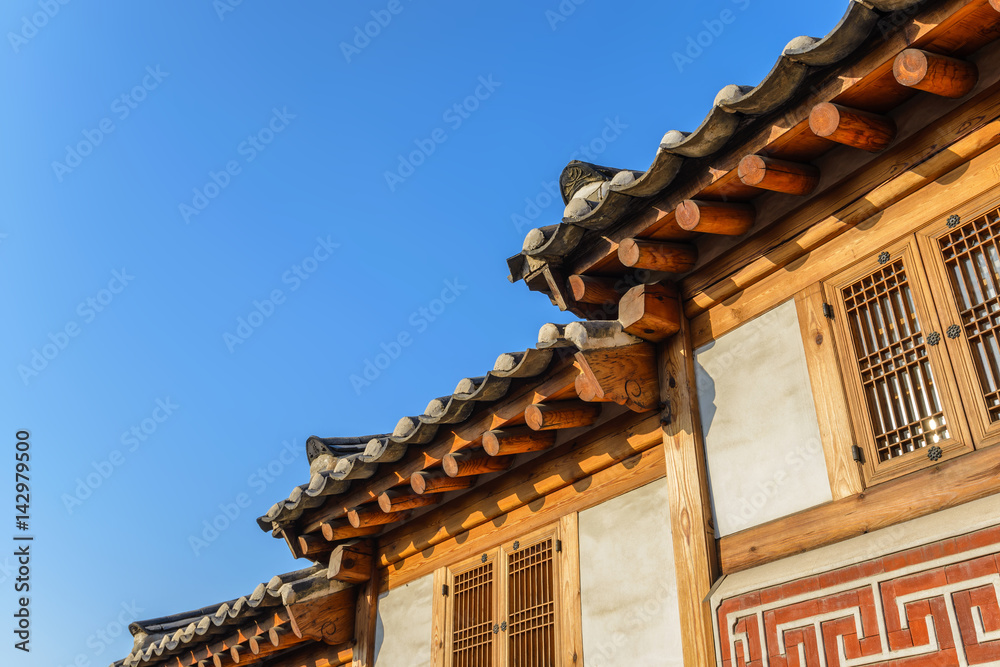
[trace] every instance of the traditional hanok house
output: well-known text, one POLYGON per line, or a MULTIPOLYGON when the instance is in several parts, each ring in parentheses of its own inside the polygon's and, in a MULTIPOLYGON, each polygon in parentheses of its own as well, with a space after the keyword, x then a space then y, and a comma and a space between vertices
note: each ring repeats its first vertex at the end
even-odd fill
POLYGON ((134 625, 135 648, 120 664, 131 667, 379 665, 453 667, 598 665, 1000 665, 1000 446, 1000 232, 1000 0, 852 0, 842 21, 823 38, 795 38, 760 85, 724 87, 703 123, 691 133, 668 131, 650 169, 640 172, 572 162, 560 178, 567 209, 561 223, 529 232, 522 252, 508 261, 511 274, 582 321, 542 328, 537 348, 500 356, 492 372, 468 379, 384 436, 308 439, 309 477, 258 521, 310 567, 258 586, 248 598, 134 625))

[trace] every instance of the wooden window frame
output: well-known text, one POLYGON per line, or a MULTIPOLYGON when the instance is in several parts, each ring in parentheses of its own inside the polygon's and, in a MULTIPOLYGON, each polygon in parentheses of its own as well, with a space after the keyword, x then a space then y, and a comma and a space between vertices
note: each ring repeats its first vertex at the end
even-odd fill
MULTIPOLYGON (((958 308, 959 302, 938 244, 939 238, 955 231, 949 225, 946 217, 918 229, 916 235, 933 292, 943 296, 934 300, 939 320, 943 323, 942 341, 950 352, 957 381, 962 395, 969 425, 976 448, 982 448, 1000 443, 1000 420, 991 422, 980 384, 978 374, 966 336, 958 308), (947 327, 954 324, 962 326, 962 333, 954 340, 943 334, 947 327)), ((1000 208, 1000 199, 989 202, 978 202, 974 205, 959 206, 955 212, 960 221, 956 228, 1000 208)))
MULTIPOLYGON (((481 565, 485 554, 486 562, 494 562, 494 623, 498 624, 508 620, 507 609, 507 555, 514 552, 514 542, 521 551, 550 537, 553 539, 553 556, 554 646, 555 664, 578 664, 582 662, 582 625, 578 522, 578 516, 575 512, 561 518, 556 522, 506 541, 477 555, 437 569, 434 574, 434 602, 432 628, 433 644, 431 666, 436 667, 452 667, 453 611, 455 576, 481 565)), ((504 630, 495 635, 493 654, 496 667, 510 663, 508 657, 509 634, 504 630)))
POLYGON ((841 289, 878 270, 877 258, 882 251, 888 253, 890 262, 902 259, 918 319, 925 337, 924 344, 934 377, 934 381, 951 437, 934 444, 942 449, 941 461, 967 453, 974 449, 958 388, 951 379, 953 367, 947 345, 927 345, 926 336, 932 331, 942 332, 935 301, 932 295, 925 267, 913 232, 890 245, 876 251, 856 264, 825 281, 827 296, 835 311, 835 335, 844 383, 859 442, 864 454, 861 466, 866 486, 890 480, 934 464, 927 456, 927 449, 923 448, 880 462, 876 449, 873 424, 865 398, 855 352, 841 289))

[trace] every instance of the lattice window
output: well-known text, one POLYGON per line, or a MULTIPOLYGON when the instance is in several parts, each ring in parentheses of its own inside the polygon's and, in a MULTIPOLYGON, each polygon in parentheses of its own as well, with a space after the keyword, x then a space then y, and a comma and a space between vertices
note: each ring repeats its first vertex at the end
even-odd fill
POLYGON ((568 554, 561 549, 565 538, 576 540, 576 520, 574 515, 562 519, 556 524, 490 550, 454 567, 442 569, 438 576, 444 585, 442 602, 438 609, 443 621, 439 626, 445 641, 443 657, 434 664, 449 667, 559 667, 562 663, 562 650, 566 649, 575 655, 579 654, 579 634, 578 601, 579 581, 565 581, 561 578, 578 571, 578 565, 568 566, 566 558, 578 559, 576 548, 568 554), (572 604, 559 598, 573 590, 577 591, 572 604), (566 617, 572 610, 576 610, 574 618, 566 617))
POLYGON ((913 296, 903 261, 899 258, 841 290, 848 321, 854 343, 854 351, 873 428, 877 460, 881 462, 935 444, 948 437, 947 425, 928 356, 926 343, 914 305, 913 296))
POLYGON ((862 452, 862 467, 867 484, 891 479, 973 448, 947 348, 954 330, 942 330, 934 296, 914 235, 900 242, 874 254, 828 282, 828 294, 834 303, 839 358, 844 371, 849 404, 855 419, 855 430, 862 452))
POLYGON ((996 422, 1000 419, 1000 341, 997 336, 1000 325, 1000 245, 997 238, 1000 233, 1000 210, 995 209, 949 231, 937 239, 938 247, 947 270, 957 307, 959 318, 984 401, 989 421, 996 422))
POLYGON ((490 560, 484 564, 454 576, 454 598, 452 616, 452 654, 454 667, 488 667, 493 664, 493 631, 495 607, 494 588, 494 562, 490 560))
POLYGON ((554 580, 554 539, 550 538, 507 555, 508 583, 508 606, 509 664, 521 667, 547 667, 555 664, 555 603, 554 580))

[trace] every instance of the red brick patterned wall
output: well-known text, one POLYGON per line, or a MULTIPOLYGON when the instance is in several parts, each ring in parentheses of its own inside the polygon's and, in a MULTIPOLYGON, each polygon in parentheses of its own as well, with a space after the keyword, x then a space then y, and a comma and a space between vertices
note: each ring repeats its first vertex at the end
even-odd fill
POLYGON ((1000 665, 1000 530, 999 526, 726 599, 716 609, 723 667, 942 667, 952 665, 1000 665))

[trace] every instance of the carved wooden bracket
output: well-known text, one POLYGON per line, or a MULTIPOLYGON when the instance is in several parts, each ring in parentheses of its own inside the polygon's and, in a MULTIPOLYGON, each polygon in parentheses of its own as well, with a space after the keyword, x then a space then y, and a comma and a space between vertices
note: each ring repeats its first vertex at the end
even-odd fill
POLYGON ((325 596, 285 605, 291 620, 291 627, 296 636, 321 641, 329 645, 337 645, 354 639, 355 619, 357 589, 353 586, 325 596))
POLYGON ((626 406, 635 412, 647 412, 659 406, 659 389, 655 346, 648 342, 623 347, 578 351, 575 357, 582 370, 575 383, 577 393, 583 401, 610 401, 626 406))

